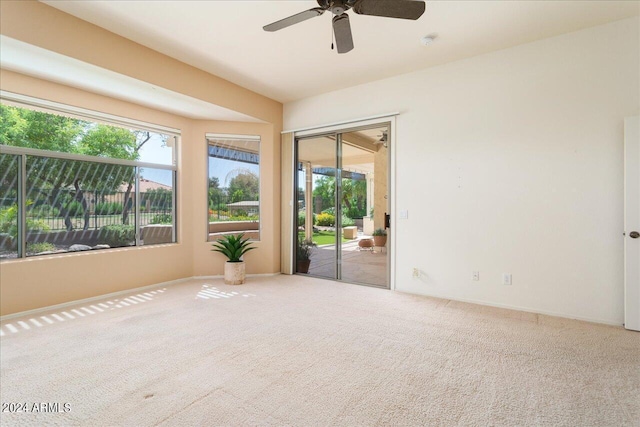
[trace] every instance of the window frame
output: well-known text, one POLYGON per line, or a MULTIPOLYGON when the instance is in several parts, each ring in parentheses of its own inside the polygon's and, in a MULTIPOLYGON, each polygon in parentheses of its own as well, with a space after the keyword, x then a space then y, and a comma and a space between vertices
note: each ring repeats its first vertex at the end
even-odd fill
MULTIPOLYGON (((262 136, 257 134, 237 134, 215 133, 206 133, 205 136, 205 193, 206 207, 205 230, 205 242, 210 243, 216 241, 210 239, 209 224, 209 170, 210 160, 209 151, 210 141, 217 139, 223 140, 254 141, 258 141, 258 168, 259 172, 258 179, 258 187, 259 201, 258 210, 259 214, 258 225, 258 239, 250 238, 251 241, 259 242, 262 238, 262 221, 261 210, 263 194, 263 188, 261 176, 262 174, 262 136)), ((223 232, 223 235, 236 233, 231 231, 229 232, 223 232)))
MULTIPOLYGON (((181 131, 177 129, 136 120, 83 108, 0 90, 0 104, 66 117, 132 130, 148 131, 168 136, 172 150, 172 164, 165 164, 62 152, 4 145, 0 144, 0 154, 16 155, 19 165, 17 180, 18 184, 18 237, 17 260, 32 259, 38 259, 39 257, 27 257, 26 248, 26 195, 27 189, 26 162, 27 156, 96 163, 135 167, 135 205, 134 209, 135 217, 135 247, 120 247, 111 249, 125 249, 155 246, 154 245, 141 245, 140 209, 140 168, 167 170, 172 171, 172 241, 164 244, 178 244, 178 216, 177 195, 179 147, 181 131)), ((0 262, 14 261, 11 259, 0 262)))

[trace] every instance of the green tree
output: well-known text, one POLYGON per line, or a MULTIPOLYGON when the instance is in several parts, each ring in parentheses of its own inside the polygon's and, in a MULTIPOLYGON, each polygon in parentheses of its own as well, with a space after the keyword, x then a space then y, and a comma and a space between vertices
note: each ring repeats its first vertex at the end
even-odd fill
POLYGON ((226 201, 226 196, 224 191, 219 186, 219 177, 209 177, 208 201, 208 205, 211 210, 219 210, 221 205, 226 201))
POLYGON ((212 189, 219 189, 219 178, 217 177, 209 177, 209 188, 212 189))
MULTIPOLYGON (((352 218, 366 215, 366 181, 362 180, 346 179, 342 179, 342 192, 341 201, 344 213, 352 218)), ((315 180, 313 192, 314 199, 321 199, 321 210, 325 210, 334 207, 335 203, 335 177, 329 176, 322 176, 315 180)))
MULTIPOLYGON (((98 124, 62 116, 15 107, 0 105, 0 144, 21 147, 130 160, 139 159, 139 150, 150 138, 149 132, 131 131, 117 127, 98 124)), ((84 229, 88 228, 89 212, 85 195, 89 191, 93 192, 97 199, 99 194, 113 193, 123 182, 128 184, 123 212, 123 224, 128 222, 128 203, 135 176, 133 167, 29 156, 27 166, 29 197, 36 201, 45 201, 51 206, 56 207, 64 218, 66 228, 71 231, 73 227, 70 217, 69 206, 76 202, 80 204, 84 212, 84 229)), ((9 190, 8 184, 17 174, 17 164, 12 157, 2 155, 0 159, 0 170, 7 171, 2 175, 9 177, 0 182, 0 190, 4 193, 9 190)))
POLYGON ((240 196, 241 200, 233 200, 231 202, 242 201, 255 201, 259 199, 259 180, 257 176, 250 172, 247 171, 240 173, 230 180, 228 190, 227 188, 228 194, 232 196, 232 200, 240 196))
POLYGON ((314 185, 313 192, 314 200, 320 198, 322 202, 321 205, 321 211, 335 206, 335 178, 330 176, 322 176, 314 181, 314 185))

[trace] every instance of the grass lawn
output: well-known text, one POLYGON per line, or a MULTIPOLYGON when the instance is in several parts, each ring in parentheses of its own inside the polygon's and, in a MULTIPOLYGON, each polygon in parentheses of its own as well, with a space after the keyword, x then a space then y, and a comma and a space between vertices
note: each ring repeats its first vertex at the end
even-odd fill
MULTIPOLYGON (((89 216, 89 229, 101 228, 103 226, 113 224, 122 224, 122 214, 106 215, 92 215, 89 216)), ((66 230, 63 217, 46 217, 44 218, 28 216, 28 218, 44 222, 49 227, 50 231, 57 231, 66 230)), ((152 220, 155 215, 159 215, 163 213, 171 214, 171 211, 165 212, 142 212, 140 215, 140 225, 142 226, 146 225, 152 220)), ((70 217, 74 229, 82 229, 84 225, 84 216, 70 217)), ((131 211, 129 214, 129 221, 132 226, 135 222, 135 214, 131 211)))
MULTIPOLYGON (((312 241, 313 240, 316 244, 321 245, 335 244, 336 238, 335 232, 331 231, 317 231, 319 232, 314 232, 312 241)), ((304 232, 299 232, 299 239, 302 240, 306 237, 304 232)))

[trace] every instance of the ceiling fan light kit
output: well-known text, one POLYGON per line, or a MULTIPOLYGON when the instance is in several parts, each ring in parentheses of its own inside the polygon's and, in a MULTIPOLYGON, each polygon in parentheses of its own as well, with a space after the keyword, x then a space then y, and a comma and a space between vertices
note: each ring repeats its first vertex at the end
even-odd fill
POLYGON ((274 32, 323 14, 327 10, 334 14, 332 22, 338 54, 346 53, 352 50, 354 46, 349 18, 347 11, 351 9, 357 14, 382 17, 415 20, 421 17, 425 10, 425 2, 420 0, 317 0, 319 6, 272 23, 263 27, 264 31, 274 32))

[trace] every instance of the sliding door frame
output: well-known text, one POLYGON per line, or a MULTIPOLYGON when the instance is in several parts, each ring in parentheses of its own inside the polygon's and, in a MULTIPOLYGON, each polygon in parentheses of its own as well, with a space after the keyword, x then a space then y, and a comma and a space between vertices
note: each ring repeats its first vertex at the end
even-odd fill
MULTIPOLYGON (((346 282, 384 289, 395 290, 396 243, 396 214, 395 181, 396 169, 395 165, 396 151, 395 134, 396 130, 396 114, 361 121, 357 121, 329 126, 322 128, 317 128, 293 131, 293 195, 291 206, 293 215, 292 249, 295 249, 297 242, 297 203, 298 175, 297 165, 298 161, 298 144, 300 140, 325 137, 334 137, 336 141, 336 185, 335 198, 336 220, 336 251, 335 274, 333 280, 341 281, 342 253, 341 249, 342 235, 340 231, 342 207, 339 198, 341 194, 342 162, 342 134, 352 132, 384 126, 388 126, 388 151, 387 168, 388 173, 387 184, 387 207, 391 217, 388 232, 389 236, 387 244, 387 288, 382 288, 375 285, 359 282, 346 282)), ((293 257, 292 272, 296 275, 296 251, 292 250, 293 257)), ((321 278, 321 276, 312 276, 321 278)))

